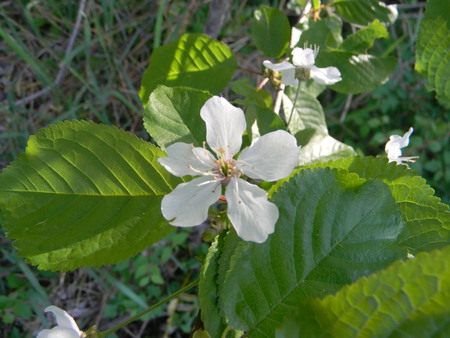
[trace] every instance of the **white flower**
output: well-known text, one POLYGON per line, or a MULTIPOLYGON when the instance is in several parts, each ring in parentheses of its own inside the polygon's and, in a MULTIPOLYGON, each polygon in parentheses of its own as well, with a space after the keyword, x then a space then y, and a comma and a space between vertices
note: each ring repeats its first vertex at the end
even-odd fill
POLYGON ((266 59, 263 63, 264 66, 270 69, 278 72, 282 74, 281 81, 282 83, 288 86, 294 86, 298 85, 298 79, 305 81, 311 78, 321 84, 332 85, 342 80, 341 74, 337 68, 333 67, 319 68, 314 65, 317 52, 309 48, 304 49, 297 47, 292 50, 292 64, 286 61, 274 64, 266 59))
POLYGON ((402 153, 401 148, 408 146, 410 136, 413 132, 415 130, 411 127, 402 137, 398 135, 391 135, 388 142, 386 143, 385 148, 389 162, 395 162, 398 164, 403 164, 408 165, 403 162, 415 162, 415 158, 419 157, 401 157, 402 153))
POLYGON ((74 319, 65 311, 57 307, 52 305, 45 308, 45 312, 52 312, 56 317, 57 326, 56 326, 51 329, 45 329, 40 332, 39 333, 36 338, 80 338, 83 333, 84 332, 80 331, 74 319))
POLYGON ((267 200, 267 193, 262 189, 243 180, 242 175, 267 181, 274 181, 287 177, 298 163, 299 149, 293 136, 286 131, 277 131, 269 133, 257 139, 247 148, 242 151, 238 159, 233 159, 242 146, 242 135, 247 127, 243 111, 233 106, 226 99, 214 96, 205 103, 201 110, 200 114, 206 125, 206 136, 208 145, 215 152, 216 157, 207 149, 180 142, 170 145, 166 150, 168 157, 157 159, 171 174, 181 177, 187 175, 202 176, 179 185, 169 194, 163 198, 161 210, 163 215, 172 225, 186 227, 200 224, 208 218, 208 208, 219 199, 222 193, 222 187, 226 187, 225 197, 228 205, 227 214, 238 235, 244 240, 262 243, 272 233, 279 214, 276 206, 267 200))

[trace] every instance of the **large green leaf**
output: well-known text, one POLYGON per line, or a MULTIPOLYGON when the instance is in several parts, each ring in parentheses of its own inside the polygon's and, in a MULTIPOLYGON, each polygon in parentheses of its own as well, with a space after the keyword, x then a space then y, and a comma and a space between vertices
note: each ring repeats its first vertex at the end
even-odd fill
POLYGON ((330 295, 322 299, 312 299, 298 306, 299 313, 279 328, 279 332, 291 332, 296 328, 302 337, 419 337, 450 337, 450 247, 440 250, 419 254, 416 258, 405 261, 396 262, 385 270, 376 273, 366 278, 362 278, 352 285, 346 286, 335 295, 330 295))
POLYGON ((275 8, 266 7, 262 7, 254 11, 254 20, 251 27, 251 35, 258 49, 263 52, 266 57, 280 57, 284 53, 288 46, 290 40, 291 30, 287 16, 279 10, 275 8))
POLYGON ((316 167, 326 167, 347 169, 347 170, 367 179, 380 179, 390 187, 392 194, 398 205, 405 223, 405 226, 399 238, 400 244, 406 247, 410 252, 414 254, 421 251, 428 251, 445 246, 450 244, 450 213, 447 205, 440 203, 440 199, 434 196, 434 190, 426 184, 426 181, 404 165, 397 165, 394 163, 387 163, 387 158, 358 157, 354 157, 313 165, 316 167))
POLYGON ((381 57, 365 54, 354 55, 354 53, 340 50, 328 51, 320 52, 317 59, 317 66, 322 67, 334 66, 338 68, 342 76, 342 80, 330 87, 339 92, 356 94, 368 92, 372 91, 388 80, 388 78, 393 72, 397 64, 396 58, 392 57, 381 57))
POLYGON ((149 245, 157 241, 174 229, 162 217, 160 207, 162 197, 169 192, 180 182, 157 163, 157 159, 165 155, 163 151, 131 134, 113 127, 80 121, 53 124, 30 138, 25 153, 19 156, 0 176, 0 207, 8 237, 16 240, 14 244, 19 250, 19 254, 33 264, 45 269, 66 271, 85 266, 96 266, 114 263, 134 255, 149 245))
POLYGON ((398 258, 406 257, 406 251, 397 244, 397 238, 403 227, 401 216, 387 186, 379 180, 366 180, 359 178, 356 174, 328 169, 303 170, 287 182, 273 195, 273 202, 278 206, 280 214, 275 231, 266 242, 259 244, 235 240, 225 242, 222 255, 228 259, 220 260, 219 275, 219 303, 231 327, 244 330, 250 330, 251 337, 274 337, 275 329, 294 306, 310 296, 315 297, 335 292, 344 285, 351 283, 361 277, 384 268, 398 258))
POLYGON ((374 20, 372 23, 346 38, 339 48, 340 49, 355 53, 356 54, 365 54, 369 48, 374 44, 375 39, 384 38, 388 38, 389 34, 386 28, 382 25, 380 21, 374 20))
POLYGON ((347 22, 364 26, 376 19, 386 24, 389 24, 395 21, 396 17, 396 13, 394 7, 387 6, 378 0, 334 0, 333 4, 336 8, 338 14, 347 22))
POLYGON ((423 75, 427 80, 427 85, 429 90, 435 90, 439 101, 450 108, 450 21, 449 17, 450 9, 450 2, 439 0, 429 0, 426 7, 425 16, 420 26, 416 47, 416 60, 415 69, 423 75))
POLYGON ((156 49, 153 53, 149 65, 144 73, 139 94, 144 107, 148 103, 150 93, 160 84, 172 87, 177 86, 186 86, 208 91, 214 94, 220 93, 230 80, 238 65, 235 57, 228 46, 203 34, 185 34, 175 41, 156 49))
POLYGON ((144 125, 147 131, 152 137, 163 149, 176 142, 192 143, 196 146, 201 146, 206 139, 206 126, 200 115, 200 109, 211 96, 208 92, 186 87, 174 87, 158 86, 151 94, 148 104, 145 109, 144 118, 144 125))
POLYGON ((322 106, 316 98, 306 93, 301 92, 297 95, 292 91, 287 90, 282 102, 285 116, 288 123, 288 130, 298 139, 298 144, 302 146, 299 158, 299 164, 304 165, 311 162, 318 161, 323 161, 334 158, 353 156, 355 155, 353 148, 340 142, 329 135, 322 106), (296 96, 295 107, 293 107, 293 102, 296 96))

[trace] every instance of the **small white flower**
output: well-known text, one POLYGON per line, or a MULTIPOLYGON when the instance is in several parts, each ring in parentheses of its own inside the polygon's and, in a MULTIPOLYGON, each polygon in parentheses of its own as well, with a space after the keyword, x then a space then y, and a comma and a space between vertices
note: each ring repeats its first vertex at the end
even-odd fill
POLYGON ((45 308, 45 312, 52 312, 56 317, 57 326, 56 326, 51 329, 45 329, 40 332, 39 333, 36 338, 79 338, 82 336, 83 332, 79 330, 78 326, 73 318, 65 311, 57 307, 52 305, 45 308))
POLYGON ((208 145, 215 152, 216 157, 207 149, 180 142, 170 145, 166 150, 168 157, 158 159, 159 163, 165 167, 171 174, 181 177, 186 175, 201 176, 190 181, 179 185, 169 194, 163 198, 161 209, 163 215, 172 225, 186 227, 200 224, 208 218, 208 208, 219 199, 222 193, 222 187, 226 187, 225 197, 228 205, 227 214, 238 235, 244 240, 262 243, 272 233, 279 214, 276 206, 267 200, 267 193, 262 189, 243 180, 242 175, 267 181, 274 181, 287 177, 298 163, 299 150, 295 137, 284 131, 271 132, 257 139, 248 147, 241 152, 237 160, 232 157, 238 153, 242 144, 242 135, 247 127, 243 111, 239 108, 232 106, 226 99, 214 96, 205 103, 200 113, 206 124, 206 136, 208 145))
POLYGON ((388 142, 386 143, 385 148, 389 162, 395 162, 398 164, 403 164, 409 166, 405 162, 415 162, 415 158, 419 157, 401 157, 402 153, 401 149, 409 145, 409 140, 410 136, 413 132, 415 130, 411 127, 403 136, 395 135, 391 135, 388 142))
POLYGON ((311 78, 321 84, 332 85, 342 80, 340 71, 335 67, 320 68, 315 66, 315 59, 317 54, 317 50, 313 50, 309 48, 301 49, 303 48, 295 47, 292 52, 292 63, 286 61, 275 64, 267 60, 263 61, 264 66, 270 69, 278 72, 282 74, 281 81, 282 83, 288 86, 294 86, 298 85, 298 79, 305 81, 311 78))

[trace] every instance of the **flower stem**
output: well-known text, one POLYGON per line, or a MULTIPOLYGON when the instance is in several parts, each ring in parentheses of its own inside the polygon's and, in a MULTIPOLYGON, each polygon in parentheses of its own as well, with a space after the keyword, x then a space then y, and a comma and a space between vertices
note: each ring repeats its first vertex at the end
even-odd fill
POLYGON ((290 113, 289 118, 287 122, 287 126, 288 128, 292 117, 296 102, 297 101, 300 90, 300 86, 301 82, 299 80, 299 82, 296 93, 293 104, 292 103, 292 108, 290 113))
POLYGON ((147 309, 136 315, 128 319, 114 327, 105 331, 99 332, 99 337, 106 337, 107 335, 112 333, 134 321, 141 317, 150 312, 161 305, 168 302, 172 299, 187 291, 198 284, 200 280, 197 280, 193 282, 182 288, 173 294, 169 296, 155 304, 151 306, 147 309))

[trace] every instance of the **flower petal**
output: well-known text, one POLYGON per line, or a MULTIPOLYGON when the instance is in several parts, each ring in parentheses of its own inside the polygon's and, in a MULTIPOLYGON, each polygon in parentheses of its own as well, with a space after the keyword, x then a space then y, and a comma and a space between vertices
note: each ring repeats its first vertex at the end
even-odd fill
POLYGON ((310 73, 311 78, 312 78, 317 82, 321 84, 332 85, 342 80, 340 71, 335 67, 331 67, 321 68, 314 66, 313 66, 310 73))
POLYGON ((279 130, 264 135, 256 140, 248 147, 243 150, 238 158, 237 165, 240 170, 246 175, 252 178, 268 181, 275 181, 287 177, 292 171, 298 163, 300 149, 297 145, 296 138, 284 130, 279 130))
POLYGON ((277 64, 273 64, 273 63, 267 60, 266 59, 263 63, 264 66, 268 68, 278 72, 281 73, 282 77, 281 76, 281 81, 284 85, 291 86, 296 86, 298 83, 298 79, 295 78, 295 66, 288 62, 282 62, 277 64))
POLYGON ((414 162, 414 157, 401 157, 402 153, 401 149, 409 145, 409 139, 414 130, 411 126, 410 128, 402 137, 398 135, 391 135, 388 142, 386 143, 385 148, 389 162, 393 162, 394 161, 398 163, 398 164, 402 164, 402 162, 414 162))
POLYGON ((200 113, 202 118, 206 122, 207 136, 207 143, 216 153, 220 158, 223 154, 226 159, 230 159, 239 151, 242 144, 242 136, 246 128, 246 123, 243 111, 239 108, 232 106, 226 99, 216 96, 208 99, 201 109, 200 113))
POLYGON ((67 328, 72 330, 76 332, 78 332, 78 335, 82 334, 81 333, 75 321, 67 312, 63 310, 58 307, 52 305, 45 308, 45 312, 51 312, 55 315, 57 324, 58 326, 67 328))
POLYGON ((212 181, 210 177, 199 177, 186 183, 180 184, 170 193, 163 198, 161 206, 161 210, 163 215, 172 225, 176 226, 187 227, 199 225, 207 219, 209 207, 218 200, 221 194, 221 181, 212 181))
POLYGON ((197 176, 213 168, 214 164, 214 157, 207 149, 201 148, 195 148, 190 144, 179 142, 173 144, 166 148, 166 150, 168 157, 159 158, 158 162, 165 167, 167 171, 176 176, 181 177, 187 175, 192 175, 197 176))
POLYGON ((80 334, 79 334, 74 330, 64 327, 57 326, 51 329, 45 329, 39 332, 39 334, 35 337, 38 338, 80 338, 80 334))
POLYGON ((241 179, 232 178, 227 187, 225 195, 228 203, 228 209, 227 213, 229 218, 239 237, 247 241, 251 241, 261 243, 265 241, 269 234, 273 233, 279 214, 278 208, 272 203, 268 201, 266 192, 262 189, 241 179))
POLYGON ((315 54, 313 50, 309 48, 304 49, 297 47, 293 49, 292 54, 292 61, 294 65, 294 66, 304 68, 310 68, 314 66, 315 60, 315 54))

